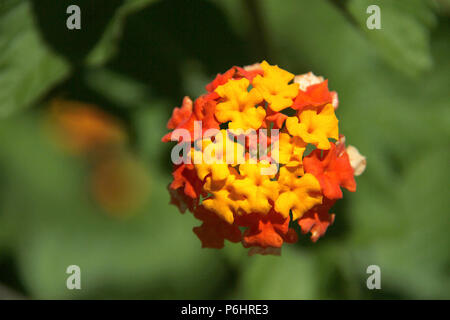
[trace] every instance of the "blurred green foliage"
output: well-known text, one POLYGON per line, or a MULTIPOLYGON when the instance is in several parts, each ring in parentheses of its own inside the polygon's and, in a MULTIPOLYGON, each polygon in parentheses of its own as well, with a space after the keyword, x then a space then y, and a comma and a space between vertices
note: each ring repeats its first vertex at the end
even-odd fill
POLYGON ((450 154, 450 80, 449 6, 447 1, 373 0, 326 1, 288 0, 203 1, 101 0, 89 1, 1 0, 0 10, 0 283, 30 298, 168 298, 246 298, 291 299, 450 298, 450 202, 448 192, 450 154), (265 59, 297 74, 312 71, 329 79, 330 88, 339 92, 340 106, 337 112, 342 134, 368 158, 367 172, 357 178, 358 190, 355 194, 346 193, 336 209, 336 222, 315 245, 302 235, 298 244, 284 247, 281 257, 248 257, 240 246, 227 244, 221 251, 202 249, 191 228, 199 223, 189 215, 181 215, 170 205, 166 187, 170 179, 170 146, 159 143, 172 109, 185 95, 198 96, 210 78, 234 65, 246 65, 265 59), (144 164, 150 178, 150 195, 143 207, 125 220, 107 215, 92 198, 87 183, 90 166, 86 159, 66 154, 51 142, 43 128, 50 99, 59 96, 95 104, 123 122, 130 138, 129 151, 144 164), (65 9, 74 2, 82 9, 82 30, 67 31, 65 9), (82 290, 69 291, 66 287, 66 267, 72 264, 80 265, 82 272, 82 290), (372 264, 380 265, 382 274, 382 290, 369 291, 366 287, 366 267, 372 264), (368 4, 378 4, 381 9, 382 30, 368 30, 365 26, 368 4))

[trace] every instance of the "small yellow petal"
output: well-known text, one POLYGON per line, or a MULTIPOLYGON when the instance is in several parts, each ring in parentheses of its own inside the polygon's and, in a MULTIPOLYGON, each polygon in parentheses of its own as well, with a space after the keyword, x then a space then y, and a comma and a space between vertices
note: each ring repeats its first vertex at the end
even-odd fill
POLYGON ((286 217, 289 215, 289 210, 292 210, 293 220, 300 218, 307 211, 316 205, 322 203, 322 196, 320 192, 321 191, 319 181, 311 174, 307 173, 300 178, 298 170, 282 167, 280 170, 279 182, 281 185, 281 189, 280 194, 275 203, 275 210, 279 212, 286 217))
POLYGON ((293 104, 293 100, 298 94, 299 87, 298 83, 288 84, 294 77, 294 75, 276 66, 270 66, 266 61, 262 61, 261 66, 264 72, 263 76, 259 75, 254 78, 252 84, 261 94, 264 99, 268 102, 271 109, 277 112, 289 107, 293 104))
POLYGON ((320 113, 317 114, 315 110, 305 110, 299 114, 300 123, 298 117, 289 117, 286 121, 286 126, 290 134, 301 138, 304 142, 314 144, 318 149, 327 150, 331 147, 328 138, 339 139, 338 126, 338 120, 335 115, 333 105, 327 104, 320 113))
POLYGON ((262 97, 259 91, 254 88, 248 92, 249 81, 245 78, 237 80, 229 80, 227 83, 216 88, 215 92, 222 98, 224 98, 223 102, 217 104, 215 114, 217 120, 223 123, 230 121, 229 126, 230 129, 241 129, 245 130, 250 129, 259 129, 261 126, 266 114, 265 109, 257 106, 262 101, 262 97))

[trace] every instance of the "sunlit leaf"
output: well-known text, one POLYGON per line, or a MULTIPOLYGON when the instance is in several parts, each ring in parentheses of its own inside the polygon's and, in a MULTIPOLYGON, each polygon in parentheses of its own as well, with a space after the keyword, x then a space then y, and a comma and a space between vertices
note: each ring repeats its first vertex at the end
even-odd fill
POLYGON ((361 29, 373 43, 377 51, 381 53, 390 64, 407 74, 412 75, 417 75, 431 69, 432 65, 432 61, 429 44, 429 27, 435 24, 435 18, 431 8, 427 5, 427 1, 415 0, 399 0, 395 1, 383 0, 350 0, 348 3, 348 9, 353 17, 357 22, 361 29), (370 14, 366 13, 366 9, 371 5, 378 5, 380 8, 381 29, 368 30, 366 22, 370 14))
POLYGON ((69 66, 45 45, 40 36, 32 17, 30 3, 26 1, 8 1, 0 6, 0 118, 27 107, 38 98, 45 94, 49 89, 69 74, 69 66))

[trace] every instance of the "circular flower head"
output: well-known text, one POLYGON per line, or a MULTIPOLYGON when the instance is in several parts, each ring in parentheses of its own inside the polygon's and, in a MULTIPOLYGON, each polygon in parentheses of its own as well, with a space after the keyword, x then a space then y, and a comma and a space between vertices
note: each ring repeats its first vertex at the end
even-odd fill
POLYGON ((181 108, 175 108, 167 126, 171 131, 162 138, 163 142, 176 141, 171 156, 174 163, 172 183, 168 187, 172 204, 177 205, 181 212, 189 211, 203 223, 193 229, 205 248, 223 248, 225 240, 242 243, 243 247, 250 248, 249 254, 279 254, 283 243, 295 243, 298 237, 292 225, 298 224, 303 234, 310 232, 312 241, 317 241, 334 221, 335 215, 330 213, 331 208, 337 200, 343 197, 341 187, 353 192, 356 188, 355 173, 362 174, 366 161, 353 146, 345 147, 343 135, 339 135, 338 120, 335 114, 338 104, 337 93, 328 91, 328 81, 311 73, 297 76, 265 61, 243 68, 233 67, 206 85, 206 93, 193 101, 188 97, 184 98, 181 108))

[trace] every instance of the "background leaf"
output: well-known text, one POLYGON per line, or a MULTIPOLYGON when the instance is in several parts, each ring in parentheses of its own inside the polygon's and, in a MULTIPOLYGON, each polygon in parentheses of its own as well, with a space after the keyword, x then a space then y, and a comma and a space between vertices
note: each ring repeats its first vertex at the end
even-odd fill
POLYGON ((348 9, 360 27, 375 46, 377 51, 380 52, 389 64, 409 75, 417 76, 431 69, 432 65, 429 43, 429 28, 435 24, 435 17, 428 1, 414 0, 401 0, 395 1, 381 0, 373 1, 365 0, 361 1, 357 0, 350 0, 348 3, 348 9), (381 13, 381 24, 382 28, 379 30, 369 30, 366 25, 369 14, 364 15, 369 5, 379 5, 381 13))
POLYGON ((6 117, 12 113, 17 112, 27 107, 47 92, 56 84, 69 74, 69 68, 67 64, 44 44, 33 20, 30 3, 26 1, 13 1, 9 0, 0 5, 0 117, 6 117))

